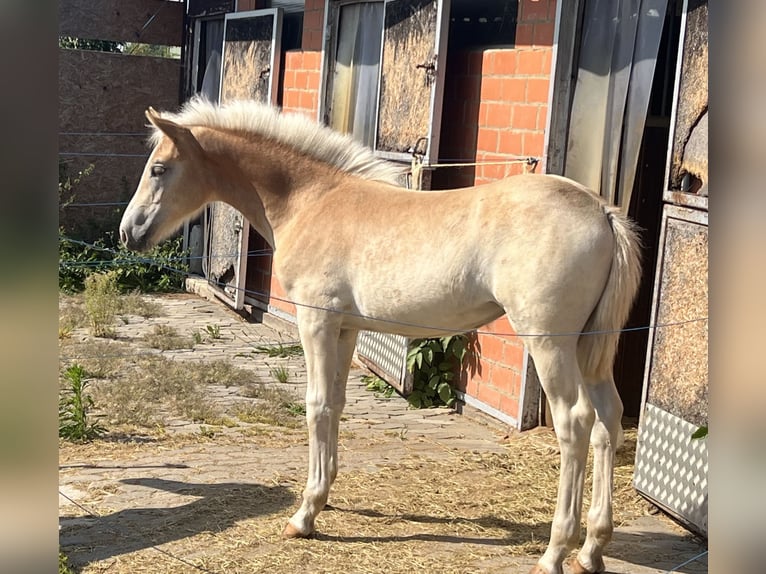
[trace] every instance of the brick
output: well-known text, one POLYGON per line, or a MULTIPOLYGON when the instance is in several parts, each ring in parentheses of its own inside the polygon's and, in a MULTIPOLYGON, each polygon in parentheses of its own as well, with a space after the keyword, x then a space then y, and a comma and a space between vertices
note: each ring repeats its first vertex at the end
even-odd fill
POLYGON ((548 15, 549 4, 548 0, 522 0, 519 4, 519 21, 529 21, 548 20, 548 15))
POLYGON ((294 87, 303 90, 308 87, 308 72, 301 70, 295 72, 294 87))
POLYGON ((504 345, 501 339, 493 335, 480 335, 478 336, 481 358, 484 360, 503 361, 504 345))
POLYGON ((504 394, 511 396, 517 393, 518 383, 519 377, 518 373, 509 367, 502 365, 493 365, 491 382, 494 387, 504 394))
POLYGON ((302 69, 303 65, 303 52, 300 50, 290 50, 285 53, 285 68, 295 70, 302 69))
MULTIPOLYGON (((504 128, 510 127, 511 123, 511 119, 512 105, 505 103, 496 103, 494 104, 488 104, 487 109, 486 124, 491 127, 504 128)), ((492 151, 496 151, 495 147, 492 151)))
POLYGON ((546 78, 529 78, 527 82, 526 102, 531 103, 547 103, 549 95, 549 80, 546 78))
POLYGON ((321 77, 319 72, 307 72, 307 88, 310 90, 318 91, 320 87, 320 83, 321 77))
POLYGON ((518 420, 520 417, 518 398, 501 395, 500 400, 500 406, 499 410, 504 413, 518 420))
POLYGON ((485 384, 481 384, 478 389, 478 394, 477 398, 492 408, 499 409, 500 405, 500 393, 492 386, 485 384))
POLYGON ((316 112, 317 108, 317 95, 315 92, 303 91, 299 93, 299 107, 304 110, 311 112, 316 112))
POLYGON ((515 43, 516 47, 529 46, 533 45, 534 35, 534 31, 535 25, 530 23, 518 23, 516 31, 515 43))
POLYGON ((501 153, 519 155, 522 153, 522 134, 511 131, 499 131, 498 151, 501 153))
POLYGON ((552 46, 554 38, 554 22, 541 22, 534 25, 533 42, 535 46, 552 46))
POLYGON ((519 74, 526 75, 543 75, 543 67, 544 53, 540 50, 519 50, 518 55, 518 63, 517 70, 519 74))
POLYGON ((516 74, 517 70, 517 51, 514 49, 509 49, 505 50, 499 50, 493 51, 493 56, 491 68, 488 72, 489 74, 506 75, 516 74))
POLYGON ((510 102, 521 102, 525 101, 526 95, 526 89, 527 79, 525 78, 504 77, 500 80, 501 84, 501 96, 503 101, 510 102))
POLYGON ((519 339, 517 338, 513 338, 511 339, 507 339, 504 350, 504 359, 506 365, 514 367, 519 370, 523 367, 524 348, 519 339))
POLYGON ((301 68, 305 70, 316 71, 320 71, 321 55, 321 51, 308 51, 308 50, 303 53, 303 68, 301 68))
POLYGON ((556 10, 557 0, 549 0, 548 20, 553 21, 555 21, 556 15, 556 10))
POLYGON ((496 151, 498 143, 498 134, 497 130, 484 128, 480 128, 478 133, 477 144, 477 148, 486 151, 496 151))
POLYGON ((536 131, 534 132, 524 133, 523 148, 523 154, 532 156, 541 157, 544 155, 544 133, 536 131))
POLYGON ((283 99, 283 106, 286 108, 292 108, 294 109, 300 107, 300 101, 299 97, 301 92, 291 89, 285 89, 283 99))
POLYGON ((547 127, 548 108, 546 104, 545 106, 540 106, 538 111, 537 130, 545 130, 547 127))
POLYGON ((533 130, 537 129, 537 115, 539 106, 524 104, 513 105, 512 128, 519 130, 533 130))
POLYGON ((499 101, 503 99, 502 94, 502 84, 500 79, 495 77, 485 77, 482 79, 481 88, 481 99, 485 101, 499 101))
POLYGON ((296 71, 289 69, 284 70, 284 90, 288 90, 297 88, 296 75, 296 71))
POLYGON ((304 13, 303 29, 305 34, 305 30, 320 30, 322 26, 323 12, 316 10, 311 10, 304 13))

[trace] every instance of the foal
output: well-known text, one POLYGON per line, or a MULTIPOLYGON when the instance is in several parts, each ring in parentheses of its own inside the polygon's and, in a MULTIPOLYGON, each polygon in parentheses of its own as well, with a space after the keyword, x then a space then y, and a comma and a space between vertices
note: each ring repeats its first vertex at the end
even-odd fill
POLYGON ((505 314, 516 332, 536 335, 525 339, 550 404, 561 451, 560 481, 548 548, 532 571, 536 574, 563 574, 563 560, 579 540, 583 486, 589 441, 594 449, 593 498, 587 517, 587 537, 572 568, 579 574, 604 571, 603 552, 612 535, 612 486, 614 453, 621 440, 622 407, 611 373, 619 336, 637 291, 640 276, 639 247, 632 225, 620 213, 579 184, 555 175, 523 175, 472 188, 425 193, 394 186, 399 171, 350 139, 297 115, 285 115, 255 102, 234 102, 221 107, 197 98, 175 115, 147 110, 154 146, 135 194, 123 215, 119 233, 126 247, 144 251, 165 238, 210 201, 223 201, 237 208, 274 249, 273 270, 290 300, 296 302, 298 327, 305 352, 308 375, 306 403, 309 438, 309 474, 300 509, 290 519, 283 533, 289 537, 310 536, 337 473, 338 424, 345 401, 345 386, 359 329, 373 330, 413 337, 430 337, 475 329, 505 314))

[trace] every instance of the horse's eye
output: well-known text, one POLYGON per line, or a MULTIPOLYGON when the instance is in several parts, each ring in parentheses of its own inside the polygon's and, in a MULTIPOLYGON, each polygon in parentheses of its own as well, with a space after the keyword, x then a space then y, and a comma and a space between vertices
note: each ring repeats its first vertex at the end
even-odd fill
POLYGON ((152 166, 151 171, 151 175, 155 177, 159 177, 165 173, 166 169, 163 165, 157 164, 156 164, 152 166))

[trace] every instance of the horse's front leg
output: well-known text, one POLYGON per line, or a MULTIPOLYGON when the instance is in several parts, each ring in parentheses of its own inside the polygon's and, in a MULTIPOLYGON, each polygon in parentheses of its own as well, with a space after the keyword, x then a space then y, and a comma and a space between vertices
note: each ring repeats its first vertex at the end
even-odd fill
POLYGON ((290 519, 283 533, 284 537, 307 537, 313 532, 315 519, 326 503, 331 485, 337 473, 337 442, 339 421, 345 400, 345 382, 356 337, 350 337, 346 332, 341 338, 340 321, 338 317, 319 311, 301 309, 298 315, 298 325, 306 359, 308 382, 306 398, 306 414, 309 437, 309 470, 301 507, 290 519), (349 352, 348 339, 353 341, 349 352), (338 380, 340 374, 345 374, 343 380, 338 380), (349 365, 343 365, 347 357, 349 365))

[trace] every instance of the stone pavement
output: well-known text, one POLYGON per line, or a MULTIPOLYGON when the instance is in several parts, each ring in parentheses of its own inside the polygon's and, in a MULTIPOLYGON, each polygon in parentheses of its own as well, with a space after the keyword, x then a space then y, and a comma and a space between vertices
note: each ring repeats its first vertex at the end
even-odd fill
MULTIPOLYGON (((138 508, 171 508, 182 503, 188 493, 174 491, 173 484, 206 483, 230 483, 240 480, 273 480, 269 475, 258 476, 258 469, 267 460, 272 464, 277 461, 284 465, 284 475, 296 481, 304 481, 306 448, 301 444, 304 459, 296 459, 295 451, 275 448, 240 449, 233 460, 231 446, 208 444, 182 445, 169 464, 166 452, 136 452, 130 465, 145 469, 142 480, 124 479, 124 466, 106 464, 108 453, 100 461, 96 456, 86 465, 60 465, 60 515, 73 514, 72 504, 79 502, 93 503, 93 491, 100 492, 98 507, 120 512, 138 508), (146 480, 162 485, 147 497, 146 480)), ((440 444, 478 452, 504 452, 503 438, 510 431, 503 424, 467 407, 462 416, 449 409, 409 410, 406 401, 396 396, 387 401, 366 390, 360 378, 368 372, 355 365, 349 380, 341 433, 350 445, 355 434, 368 435, 371 427, 387 435, 408 437, 407 447, 410 452, 419 448, 431 450, 440 444)), ((194 348, 194 360, 224 358, 252 370, 254 347, 297 343, 297 333, 292 325, 266 314, 260 324, 245 320, 198 286, 199 294, 156 297, 164 309, 164 316, 146 322, 134 321, 119 328, 133 335, 158 323, 167 323, 183 334, 206 330, 208 326, 217 325, 224 336, 194 348)), ((616 530, 606 561, 611 574, 657 574, 665 572, 704 551, 704 546, 664 516, 660 514, 641 518, 616 530)), ((260 355, 256 369, 262 380, 270 380, 270 367, 278 363, 286 367, 290 373, 288 385, 301 395, 306 389, 306 373, 303 357, 271 360, 260 355)), ((392 449, 380 461, 358 453, 342 457, 341 468, 378 467, 397 459, 397 449, 392 449)), ((526 572, 536 561, 532 557, 503 560, 511 572, 526 572)), ((678 570, 687 574, 707 573, 707 560, 705 556, 678 570)), ((97 546, 93 540, 68 536, 62 531, 61 546, 84 544, 97 546)), ((217 389, 223 400, 236 400, 237 389, 217 389)), ((167 432, 183 432, 191 423, 180 421, 167 432)), ((67 525, 87 525, 92 518, 67 519, 67 525)), ((189 351, 165 351, 165 355, 189 358, 189 351)))

